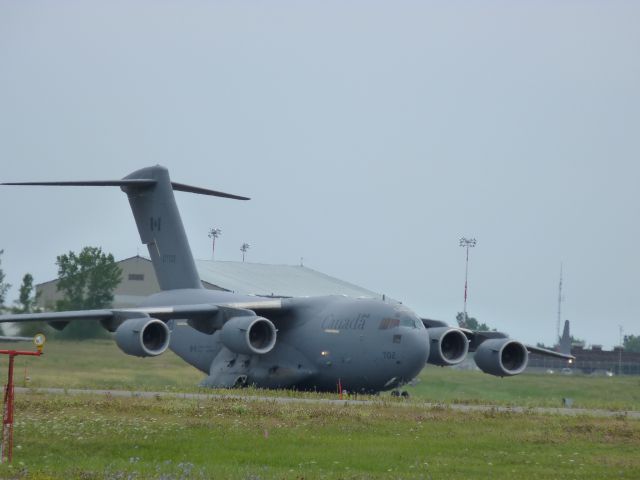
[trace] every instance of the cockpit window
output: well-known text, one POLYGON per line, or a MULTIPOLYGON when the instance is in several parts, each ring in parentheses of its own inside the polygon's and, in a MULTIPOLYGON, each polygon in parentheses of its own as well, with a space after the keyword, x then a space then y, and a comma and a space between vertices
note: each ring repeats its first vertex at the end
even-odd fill
POLYGON ((416 325, 414 319, 409 317, 403 317, 400 322, 400 325, 406 327, 412 328, 416 328, 416 325))
POLYGON ((380 323, 379 328, 380 329, 382 330, 394 328, 398 327, 400 324, 400 320, 396 318, 383 318, 380 323))
POLYGON ((379 327, 382 330, 395 328, 400 326, 404 327, 413 328, 417 328, 419 329, 422 325, 420 321, 409 316, 402 316, 402 318, 385 318, 381 320, 379 327))

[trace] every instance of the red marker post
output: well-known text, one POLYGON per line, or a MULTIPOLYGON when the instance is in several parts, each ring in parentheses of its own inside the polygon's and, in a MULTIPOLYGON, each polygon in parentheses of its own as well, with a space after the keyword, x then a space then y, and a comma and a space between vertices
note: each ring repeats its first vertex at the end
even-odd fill
POLYGON ((5 387, 2 433, 2 442, 0 446, 0 463, 12 462, 13 436, 14 402, 14 360, 16 356, 26 355, 27 356, 41 356, 46 337, 43 334, 39 334, 34 337, 34 343, 38 351, 0 350, 0 354, 9 355, 8 381, 5 387))

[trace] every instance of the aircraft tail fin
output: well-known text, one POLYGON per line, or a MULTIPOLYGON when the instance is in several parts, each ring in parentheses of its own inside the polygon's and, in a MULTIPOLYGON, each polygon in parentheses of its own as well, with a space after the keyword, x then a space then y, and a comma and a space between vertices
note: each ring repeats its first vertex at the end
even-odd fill
POLYGON ((248 201, 247 197, 171 182, 167 168, 155 166, 138 170, 119 180, 97 181, 31 182, 4 183, 3 185, 90 186, 118 186, 127 194, 142 242, 147 246, 161 290, 168 290, 190 288, 203 288, 199 277, 173 193, 174 190, 248 201))

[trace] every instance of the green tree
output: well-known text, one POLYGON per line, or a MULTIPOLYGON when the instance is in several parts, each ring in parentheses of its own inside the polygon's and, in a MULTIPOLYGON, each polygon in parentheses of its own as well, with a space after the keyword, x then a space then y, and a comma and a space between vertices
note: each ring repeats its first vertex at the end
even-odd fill
POLYGON ((477 319, 473 317, 465 316, 465 312, 459 312, 456 316, 456 320, 459 327, 468 329, 476 331, 488 331, 492 330, 490 327, 484 323, 479 323, 477 319))
POLYGON ((12 309, 14 313, 28 313, 34 311, 36 301, 36 297, 33 293, 34 289, 33 282, 33 276, 29 273, 24 275, 22 283, 19 290, 19 299, 14 302, 17 305, 12 309))
MULTIPOLYGON (((4 308, 4 303, 7 291, 11 288, 11 284, 5 282, 5 275, 1 267, 1 257, 0 259, 0 309, 4 308)), ((0 250, 0 258, 4 252, 4 250, 0 250)))
POLYGON ((573 336, 574 335, 570 335, 570 344, 573 345, 571 346, 576 345, 584 347, 586 345, 586 341, 573 336))
MULTIPOLYGON (((36 306, 37 295, 34 295, 33 276, 29 273, 24 275, 19 292, 19 299, 15 301, 15 306, 11 309, 15 313, 29 313, 39 310, 36 306)), ((34 336, 38 333, 48 333, 50 328, 45 322, 24 322, 15 324, 18 330, 18 335, 23 336, 34 336)))
MULTIPOLYGON (((111 306, 113 301, 113 293, 121 280, 121 270, 116 263, 112 254, 105 254, 100 247, 84 247, 80 253, 71 252, 58 256, 56 263, 58 267, 58 281, 57 290, 63 292, 64 297, 56 303, 56 310, 78 310, 107 308, 111 306)), ((97 322, 85 321, 76 321, 67 326, 60 335, 61 338, 86 338, 107 336, 106 332, 97 322)))
MULTIPOLYGON (((5 275, 3 270, 1 267, 1 257, 5 250, 0 250, 0 314, 5 307, 4 303, 6 296, 7 291, 11 288, 11 284, 5 282, 5 275)), ((2 326, 0 326, 0 335, 4 335, 4 330, 2 326)))
POLYGON ((632 335, 625 335, 623 343, 624 350, 630 352, 640 352, 640 336, 632 335))

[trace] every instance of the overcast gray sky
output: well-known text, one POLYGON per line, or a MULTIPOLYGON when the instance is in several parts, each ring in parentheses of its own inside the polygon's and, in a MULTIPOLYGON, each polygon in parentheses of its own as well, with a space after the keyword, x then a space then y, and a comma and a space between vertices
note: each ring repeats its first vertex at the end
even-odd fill
MULTIPOLYGON (((563 317, 571 320, 574 336, 610 347, 619 341, 618 324, 628 333, 640 334, 638 291, 640 111, 640 1, 399 1, 247 2, 221 1, 21 2, 0 0, 0 181, 114 179, 156 162, 169 168, 175 181, 251 196, 251 203, 176 194, 195 257, 210 258, 209 227, 218 226, 224 231, 217 244, 217 259, 239 260, 241 242, 250 242, 249 261, 305 265, 401 300, 421 315, 452 321, 463 304, 464 252, 457 244, 461 236, 476 236, 479 245, 471 252, 468 313, 526 342, 554 342, 560 262, 566 271, 563 317)), ((39 282, 56 277, 55 255, 97 244, 120 259, 144 252, 124 195, 117 189, 4 188, 0 189, 2 267, 15 287, 27 271, 39 282)))

